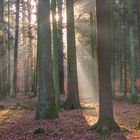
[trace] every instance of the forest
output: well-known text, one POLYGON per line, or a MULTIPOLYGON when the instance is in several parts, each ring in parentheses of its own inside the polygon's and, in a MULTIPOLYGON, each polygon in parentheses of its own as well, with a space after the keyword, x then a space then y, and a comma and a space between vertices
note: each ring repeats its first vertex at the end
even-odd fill
POLYGON ((0 140, 140 140, 140 0, 0 0, 0 140))

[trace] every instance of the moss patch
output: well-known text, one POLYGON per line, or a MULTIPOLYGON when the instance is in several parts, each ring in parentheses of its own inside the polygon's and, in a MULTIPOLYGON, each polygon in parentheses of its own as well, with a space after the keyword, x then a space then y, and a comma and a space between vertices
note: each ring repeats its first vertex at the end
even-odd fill
POLYGON ((54 98, 49 104, 50 108, 49 107, 49 112, 47 116, 48 119, 55 119, 59 117, 58 114, 55 103, 55 102, 54 98))
POLYGON ((130 103, 135 104, 137 104, 139 102, 138 97, 133 95, 132 97, 131 95, 130 103))
POLYGON ((37 105, 37 106, 36 112, 35 119, 39 120, 42 119, 53 119, 58 118, 58 114, 56 109, 55 102, 54 100, 50 100, 50 101, 39 102, 37 105))
POLYGON ((92 130, 94 130, 99 133, 101 134, 99 135, 103 138, 104 138, 108 137, 111 132, 120 130, 120 128, 117 123, 116 123, 114 119, 110 118, 107 118, 103 117, 105 118, 100 118, 96 124, 92 126, 92 130))

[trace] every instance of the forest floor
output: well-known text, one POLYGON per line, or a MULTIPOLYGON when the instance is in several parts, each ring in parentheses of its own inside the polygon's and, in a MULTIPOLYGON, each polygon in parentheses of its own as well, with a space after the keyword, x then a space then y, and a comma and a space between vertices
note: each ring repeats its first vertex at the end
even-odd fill
MULTIPOLYGON (((91 131, 91 126, 97 122, 98 118, 98 104, 94 104, 94 106, 89 103, 89 104, 83 102, 82 105, 87 107, 83 109, 73 110, 67 110, 59 113, 59 118, 58 118, 54 120, 39 120, 41 121, 34 120, 35 110, 34 110, 36 102, 36 98, 32 98, 22 97, 23 98, 1 100, 0 103, 0 140, 101 140, 100 135, 92 130, 91 131), (36 133, 36 129, 37 131, 39 127, 41 131, 36 133)), ((130 104, 125 101, 114 101, 114 114, 116 121, 120 124, 118 125, 123 126, 128 130, 126 131, 122 131, 110 134, 110 136, 106 139, 109 140, 140 140, 140 130, 135 129, 136 126, 140 118, 140 104, 136 104, 134 105, 130 104)))

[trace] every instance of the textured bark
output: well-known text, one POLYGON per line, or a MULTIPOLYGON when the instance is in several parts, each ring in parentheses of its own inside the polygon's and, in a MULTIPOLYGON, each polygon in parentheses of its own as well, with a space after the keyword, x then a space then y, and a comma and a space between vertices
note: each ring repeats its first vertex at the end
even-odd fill
POLYGON ((138 0, 135 1, 136 6, 137 16, 137 31, 138 35, 139 47, 138 46, 139 51, 138 49, 139 53, 138 52, 139 56, 139 67, 140 65, 140 1, 138 0))
MULTIPOLYGON (((10 95, 11 81, 10 83, 11 78, 10 80, 11 74, 11 69, 10 64, 11 60, 10 62, 11 58, 10 49, 11 51, 10 46, 10 42, 11 44, 10 39, 10 33, 8 32, 8 77, 7 82, 8 86, 7 87, 8 91, 8 95, 10 95)), ((8 31, 11 31, 10 30, 10 22, 11 20, 10 15, 11 17, 10 8, 10 0, 8 0, 8 31)))
POLYGON ((98 57, 98 61, 99 79, 99 119, 97 123, 93 127, 95 130, 103 134, 106 133, 108 134, 111 130, 118 130, 119 127, 118 126, 114 119, 113 114, 112 96, 111 79, 111 68, 110 70, 111 63, 110 58, 111 60, 111 47, 112 47, 110 42, 110 32, 111 16, 110 11, 112 4, 112 0, 107 0, 101 1, 103 0, 99 0, 96 2, 97 14, 97 43, 98 57))
MULTIPOLYGON (((37 46, 35 46, 37 45, 33 46, 33 55, 34 53, 33 58, 33 69, 34 67, 33 76, 33 84, 32 82, 33 86, 32 84, 32 89, 35 97, 36 95, 37 97, 38 89, 38 66, 37 53, 37 46)), ((39 0, 35 0, 36 4, 36 8, 35 9, 37 15, 37 9, 38 3, 37 5, 38 1, 39 0)), ((37 37, 35 34, 35 40, 34 41, 38 40, 36 39, 37 37)))
POLYGON ((74 18, 74 13, 73 0, 66 0, 67 17, 67 58, 68 58, 67 62, 67 66, 68 84, 67 99, 64 106, 67 109, 71 109, 80 108, 79 94, 78 87, 77 70, 76 53, 75 35, 74 18))
MULTIPOLYGON (((3 69, 1 66, 0 71, 0 99, 3 95, 3 77, 2 79, 3 72, 2 74, 3 69)), ((2 0, 0 2, 0 25, 3 21, 3 9, 4 1, 2 0)), ((0 47, 0 60, 1 64, 3 64, 2 59, 2 45, 0 47)), ((2 35, 0 34, 0 43, 1 45, 3 41, 2 35)), ((0 31, 1 33, 2 28, 1 27, 3 26, 0 26, 0 31)))
MULTIPOLYGON (((22 30, 23 28, 22 33, 23 38, 22 39, 24 47, 26 48, 26 42, 25 31, 25 27, 26 23, 25 25, 26 21, 26 16, 25 11, 26 13, 25 1, 24 0, 20 1, 22 2, 22 30)), ((26 95, 25 91, 26 93, 26 74, 27 64, 26 60, 25 58, 24 64, 24 92, 26 95)), ((26 50, 25 52, 25 57, 26 59, 26 50)))
POLYGON ((0 3, 0 22, 4 21, 3 20, 3 10, 4 4, 4 0, 1 0, 0 3))
POLYGON ((15 40, 14 55, 14 62, 13 77, 13 93, 11 93, 12 98, 13 97, 16 97, 17 91, 17 85, 16 87, 17 81, 17 63, 18 49, 18 45, 19 31, 19 6, 20 0, 17 0, 16 3, 16 16, 15 31, 15 40))
POLYGON ((60 94, 65 94, 64 87, 64 65, 63 54, 64 56, 63 51, 63 38, 62 27, 63 29, 62 24, 63 20, 62 15, 62 9, 63 1, 61 0, 57 0, 58 10, 58 15, 59 17, 58 22, 58 26, 57 30, 58 30, 57 34, 57 38, 58 52, 59 54, 58 55, 59 59, 58 57, 59 61, 59 80, 60 94))
POLYGON ((111 52, 111 60, 110 58, 111 62, 110 64, 111 66, 110 65, 111 69, 111 80, 112 94, 113 98, 115 98, 115 37, 114 39, 115 35, 115 26, 113 16, 113 3, 114 2, 110 1, 109 10, 109 27, 108 31, 109 30, 108 34, 109 38, 109 45, 111 50, 110 54, 111 52))
POLYGON ((96 50, 97 49, 96 46, 96 24, 97 24, 95 19, 93 11, 94 13, 95 11, 95 7, 93 10, 93 6, 96 6, 94 4, 96 3, 93 3, 93 0, 90 0, 90 29, 91 27, 90 36, 91 44, 92 52, 93 60, 95 58, 96 50))
POLYGON ((33 92, 30 85, 32 85, 32 77, 33 73, 32 68, 33 63, 32 58, 33 57, 32 50, 32 38, 31 23, 31 13, 32 15, 31 6, 31 0, 27 0, 28 5, 27 9, 28 8, 27 22, 28 26, 28 30, 27 45, 27 60, 26 65, 25 80, 25 94, 26 96, 28 92, 33 92))
POLYGON ((136 103, 138 99, 137 98, 137 85, 136 81, 137 75, 137 52, 136 54, 137 50, 135 45, 134 34, 134 19, 135 21, 133 14, 133 0, 128 0, 128 8, 129 24, 129 33, 130 49, 130 55, 131 71, 131 97, 132 103, 136 103))
POLYGON ((1 49, 2 54, 1 57, 2 55, 2 65, 1 63, 2 69, 2 78, 1 76, 2 80, 2 96, 5 97, 5 84, 6 80, 5 82, 6 69, 5 56, 5 39, 3 35, 2 40, 2 46, 1 44, 2 50, 1 49))
POLYGON ((127 41, 128 27, 125 19, 126 15, 126 11, 125 13, 126 8, 126 4, 125 0, 122 2, 124 3, 123 10, 123 18, 124 16, 123 21, 123 27, 124 25, 123 32, 123 69, 122 67, 123 71, 123 91, 125 98, 127 95, 127 65, 128 64, 127 60, 128 62, 127 57, 127 52, 128 48, 127 41))
MULTIPOLYGON (((89 53, 92 57, 92 65, 90 61, 89 64, 84 68, 87 68, 87 72, 85 73, 89 73, 90 71, 89 78, 91 82, 92 80, 93 86, 92 84, 93 88, 93 92, 97 95, 94 98, 95 101, 98 101, 99 99, 99 94, 98 90, 99 92, 98 85, 99 85, 98 82, 98 66, 97 62, 98 64, 97 59, 97 35, 96 37, 97 31, 97 23, 95 15, 96 15, 96 0, 92 1, 94 0, 90 0, 90 27, 91 29, 90 34, 91 50, 91 52, 89 49, 89 53), (91 68, 88 68, 89 67, 91 68)), ((86 63, 87 65, 87 62, 86 63)))
POLYGON ((33 92, 32 87, 33 83, 33 79, 32 81, 33 77, 33 68, 32 70, 33 66, 33 46, 32 42, 33 44, 32 39, 32 32, 31 28, 32 30, 31 21, 31 17, 32 13, 31 6, 32 8, 31 4, 31 0, 28 0, 28 29, 29 33, 28 31, 29 36, 28 40, 29 38, 28 48, 29 60, 28 75, 28 82, 30 86, 28 90, 30 91, 28 92, 33 92))
POLYGON ((119 55, 118 53, 119 57, 119 78, 120 82, 119 80, 120 84, 119 82, 120 86, 120 92, 122 95, 123 90, 123 86, 122 82, 123 76, 123 71, 122 67, 123 69, 122 56, 123 56, 122 51, 122 47, 120 45, 119 50, 119 55))
POLYGON ((36 111, 36 114, 35 118, 38 119, 47 119, 45 118, 53 119, 58 117, 57 111, 56 110, 54 94, 53 81, 52 62, 51 43, 51 37, 50 18, 50 1, 48 0, 39 0, 38 3, 38 42, 37 46, 38 52, 39 72, 39 96, 38 103, 36 111))
MULTIPOLYGON (((34 59, 35 63, 34 61, 35 68, 34 79, 35 77, 34 81, 35 79, 35 95, 37 95, 38 91, 38 84, 39 86, 38 81, 39 77, 38 79, 39 75, 39 70, 38 57, 38 50, 36 47, 36 59, 34 56, 34 59)), ((38 14, 37 8, 38 10, 38 4, 37 0, 36 1, 37 5, 36 3, 36 10, 38 14)))
POLYGON ((52 19, 53 24, 52 22, 53 26, 53 82, 54 88, 55 98, 55 102, 58 110, 60 110, 61 106, 60 101, 60 94, 59 79, 59 64, 58 55, 58 51, 57 36, 57 28, 56 13, 56 0, 52 0, 52 17, 53 21, 52 19))

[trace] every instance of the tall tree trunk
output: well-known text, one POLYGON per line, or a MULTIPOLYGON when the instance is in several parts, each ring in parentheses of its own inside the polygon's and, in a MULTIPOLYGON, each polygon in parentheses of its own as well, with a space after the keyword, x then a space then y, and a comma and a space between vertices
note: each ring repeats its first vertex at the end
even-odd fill
MULTIPOLYGON (((1 0, 0 3, 0 31, 2 31, 3 15, 3 10, 4 4, 4 0, 1 0)), ((1 72, 3 72, 3 68, 1 66, 0 71, 0 99, 3 95, 3 81, 2 77, 3 73, 1 72)), ((3 38, 1 34, 0 39, 0 45, 1 43, 0 50, 0 64, 3 64, 2 59, 2 46, 3 38)))
POLYGON ((77 70, 76 53, 75 35, 74 16, 74 13, 73 0, 66 0, 67 17, 67 76, 68 74, 67 81, 68 79, 67 99, 64 106, 65 109, 73 109, 80 108, 79 94, 78 87, 77 70))
POLYGON ((139 45, 138 50, 139 48, 138 52, 139 51, 138 55, 139 54, 138 58, 139 56, 139 68, 140 66, 140 1, 138 0, 135 1, 136 6, 137 16, 137 29, 138 37, 139 45))
POLYGON ((123 29, 123 58, 124 56, 123 65, 123 83, 124 89, 123 93, 124 91, 124 96, 127 97, 127 62, 128 64, 127 59, 127 52, 128 48, 127 45, 128 47, 127 43, 127 39, 128 27, 125 19, 126 15, 126 11, 125 13, 126 7, 126 1, 124 0, 123 15, 124 19, 123 17, 123 23, 122 23, 124 28, 123 29))
MULTIPOLYGON (((39 76, 38 71, 39 71, 38 68, 38 50, 36 46, 35 50, 36 54, 35 52, 34 63, 34 85, 35 89, 34 94, 36 96, 38 92, 38 74, 39 76)), ((36 0, 36 13, 38 16, 37 12, 39 11, 37 11, 38 7, 37 6, 38 6, 38 2, 37 1, 39 0, 36 0)))
MULTIPOLYGON (((22 37, 23 47, 26 48, 26 41, 25 32, 26 18, 26 13, 25 15, 26 9, 25 2, 26 1, 22 0, 22 37)), ((27 52, 25 48, 24 52, 25 54, 24 67, 24 94, 26 94, 26 72, 27 68, 26 55, 27 52)))
POLYGON ((53 82, 52 62, 51 43, 51 37, 50 18, 50 0, 39 0, 38 3, 38 45, 37 43, 38 51, 39 70, 39 95, 38 104, 36 110, 36 114, 35 118, 38 119, 47 119, 45 118, 53 119, 58 117, 57 110, 56 110, 54 93, 53 82))
POLYGON ((55 102, 58 110, 60 110, 61 106, 60 101, 60 94, 59 79, 59 64, 58 55, 58 51, 57 36, 57 28, 56 13, 56 0, 52 0, 52 17, 53 21, 52 19, 53 24, 52 22, 53 26, 53 82, 54 88, 55 98, 55 102))
POLYGON ((62 21, 63 23, 62 10, 63 0, 57 0, 58 12, 58 17, 59 15, 58 22, 58 26, 57 31, 58 29, 57 35, 58 33, 57 38, 58 51, 59 55, 58 53, 59 61, 59 80, 60 94, 65 94, 64 87, 64 64, 63 60, 64 62, 63 58, 64 60, 63 54, 64 56, 63 51, 63 32, 62 21))
POLYGON ((120 46, 119 53, 119 62, 120 66, 119 64, 120 76, 120 94, 124 93, 123 92, 123 81, 122 83, 123 77, 123 65, 122 60, 123 52, 122 54, 123 50, 122 52, 122 46, 120 46))
POLYGON ((89 52, 89 54, 92 53, 91 55, 93 59, 92 58, 92 62, 93 64, 88 64, 89 66, 93 65, 91 66, 93 67, 87 70, 90 70, 91 73, 89 76, 89 77, 93 83, 93 90, 96 95, 94 99, 96 101, 98 101, 99 100, 98 95, 99 97, 99 93, 98 90, 99 92, 98 85, 99 85, 98 82, 98 66, 97 62, 98 64, 97 59, 97 35, 96 37, 97 32, 97 28, 96 15, 95 17, 96 13, 96 0, 94 0, 94 3, 93 0, 90 0, 90 26, 91 30, 90 34, 91 50, 93 51, 89 52), (91 69, 93 70, 92 72, 91 69))
POLYGON ((115 98, 115 26, 113 16, 113 3, 111 0, 110 5, 109 15, 110 13, 109 17, 110 15, 109 24, 110 29, 109 36, 110 41, 109 42, 110 44, 109 45, 111 48, 111 53, 110 51, 111 55, 110 58, 111 56, 111 64, 110 62, 111 66, 111 81, 112 93, 112 97, 115 98))
POLYGON ((128 0, 128 8, 129 24, 129 33, 130 49, 130 54, 131 70, 131 97, 132 103, 136 103, 138 101, 137 94, 137 52, 136 54, 137 50, 135 45, 134 34, 134 23, 133 8, 133 0, 128 0))
POLYGON ((8 95, 10 95, 11 81, 10 83, 11 77, 10 79, 11 75, 11 65, 10 67, 11 54, 9 53, 11 53, 10 49, 11 51, 10 46, 10 22, 11 20, 10 15, 11 17, 10 13, 11 15, 10 10, 10 0, 8 0, 8 88, 7 86, 8 90, 8 95))
POLYGON ((14 62, 13 77, 13 92, 11 96, 14 97, 16 97, 17 93, 17 85, 16 87, 17 81, 17 61, 18 51, 18 47, 19 33, 19 6, 20 0, 16 0, 16 16, 15 31, 15 40, 14 55, 14 62))
POLYGON ((98 53, 99 79, 99 119, 97 123, 93 127, 96 131, 101 133, 104 134, 104 132, 108 133, 113 130, 118 130, 119 128, 117 124, 114 119, 113 114, 112 96, 111 79, 111 67, 110 69, 111 63, 111 47, 112 47, 110 42, 111 33, 112 15, 110 12, 111 12, 112 6, 112 0, 107 0, 101 1, 103 0, 97 0, 96 4, 97 12, 97 47, 98 53))
POLYGON ((92 54, 93 58, 95 58, 96 50, 96 23, 94 18, 95 18, 93 14, 95 14, 92 12, 95 12, 95 8, 93 9, 94 4, 93 1, 94 0, 90 0, 90 29, 91 27, 90 37, 92 50, 92 54))
POLYGON ((27 63, 29 63, 28 72, 28 81, 29 87, 28 91, 33 92, 32 89, 33 82, 32 84, 33 81, 32 79, 33 77, 33 68, 32 70, 33 62, 33 52, 32 48, 33 50, 32 46, 33 48, 32 43, 32 32, 31 27, 32 29, 31 24, 31 17, 32 13, 31 6, 31 0, 28 0, 28 34, 29 32, 28 41, 29 39, 28 48, 28 58, 29 62, 27 63))

